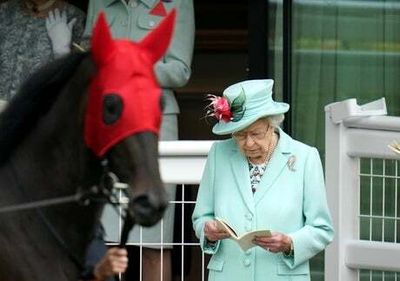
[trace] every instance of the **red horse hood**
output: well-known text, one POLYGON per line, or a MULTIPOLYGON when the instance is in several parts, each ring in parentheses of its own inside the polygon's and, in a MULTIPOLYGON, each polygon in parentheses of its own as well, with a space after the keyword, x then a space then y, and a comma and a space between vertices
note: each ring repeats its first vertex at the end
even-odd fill
POLYGON ((94 29, 92 40, 92 55, 97 67, 97 71, 91 82, 88 102, 85 119, 84 132, 86 145, 99 157, 103 157, 111 147, 127 137, 137 133, 148 131, 158 135, 161 121, 161 89, 156 80, 154 72, 154 64, 160 59, 167 49, 171 39, 175 17, 174 10, 158 27, 144 38, 141 42, 137 43, 127 40, 113 40, 103 13, 101 13, 94 29))

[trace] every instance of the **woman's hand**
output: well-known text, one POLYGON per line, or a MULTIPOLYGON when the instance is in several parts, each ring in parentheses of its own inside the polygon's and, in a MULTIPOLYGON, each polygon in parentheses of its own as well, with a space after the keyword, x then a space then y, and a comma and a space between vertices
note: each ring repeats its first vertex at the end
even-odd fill
POLYGON ((67 15, 65 10, 61 12, 57 9, 53 10, 55 11, 50 11, 48 16, 46 19, 46 27, 49 37, 51 41, 54 54, 57 57, 70 53, 70 47, 72 38, 72 34, 73 28, 77 20, 76 17, 69 22, 67 22, 67 15))
POLYGON ((126 271, 128 264, 128 255, 126 249, 122 249, 117 247, 111 247, 106 253, 102 259, 95 267, 94 272, 94 276, 96 277, 95 281, 101 281, 105 280, 110 277, 111 277, 120 273, 124 273, 126 271))
POLYGON ((285 253, 290 252, 291 248, 291 245, 292 241, 290 237, 284 234, 277 232, 273 232, 272 231, 271 236, 259 236, 255 238, 253 242, 257 245, 268 251, 275 253, 281 252, 285 253))
POLYGON ((222 230, 217 227, 217 223, 215 220, 211 220, 206 222, 204 227, 204 231, 205 235, 210 242, 216 242, 214 241, 225 239, 230 237, 230 235, 224 230, 222 230))

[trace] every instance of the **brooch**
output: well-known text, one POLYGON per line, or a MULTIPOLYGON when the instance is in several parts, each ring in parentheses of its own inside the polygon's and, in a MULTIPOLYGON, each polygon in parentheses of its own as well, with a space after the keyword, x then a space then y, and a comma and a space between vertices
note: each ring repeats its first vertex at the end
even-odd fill
POLYGON ((289 170, 293 172, 296 171, 295 167, 296 157, 295 155, 291 155, 288 160, 287 163, 287 167, 288 165, 289 170))

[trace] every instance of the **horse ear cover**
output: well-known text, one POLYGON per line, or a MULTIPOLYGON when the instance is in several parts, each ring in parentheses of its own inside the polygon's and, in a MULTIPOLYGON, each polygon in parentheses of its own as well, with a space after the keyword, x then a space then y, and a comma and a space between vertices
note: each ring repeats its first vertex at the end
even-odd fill
POLYGON ((169 46, 176 16, 176 10, 172 10, 172 11, 160 24, 157 29, 156 29, 145 37, 139 44, 142 48, 150 50, 151 60, 155 63, 163 56, 169 46))
POLYGON ((101 12, 94 28, 92 37, 91 42, 92 47, 91 52, 92 50, 92 55, 97 65, 101 65, 101 64, 106 62, 108 58, 112 55, 114 47, 114 42, 112 38, 111 33, 108 26, 104 12, 101 12))
POLYGON ((161 115, 160 100, 162 91, 156 80, 154 72, 154 64, 164 55, 171 41, 177 11, 173 10, 157 27, 138 43, 133 42, 125 39, 113 40, 104 13, 100 13, 93 31, 92 42, 92 54, 97 70, 90 83, 89 94, 84 127, 85 143, 94 153, 98 157, 102 159, 109 149, 124 139, 135 134, 148 131, 158 135, 161 122, 161 115), (103 113, 105 97, 112 93, 120 95, 122 102, 122 113, 119 119, 112 122, 104 122, 103 113), (140 71, 140 75, 134 74, 140 71))

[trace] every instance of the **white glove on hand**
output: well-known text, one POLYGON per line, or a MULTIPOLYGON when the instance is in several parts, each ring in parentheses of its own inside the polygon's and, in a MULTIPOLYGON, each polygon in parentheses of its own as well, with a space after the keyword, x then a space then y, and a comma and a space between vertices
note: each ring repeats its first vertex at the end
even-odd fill
POLYGON ((74 18, 67 24, 67 16, 64 10, 61 14, 58 8, 53 11, 50 11, 48 16, 46 19, 46 27, 48 35, 51 41, 54 55, 56 58, 66 54, 70 53, 70 48, 72 37, 72 33, 73 27, 76 22, 76 18, 74 18))

